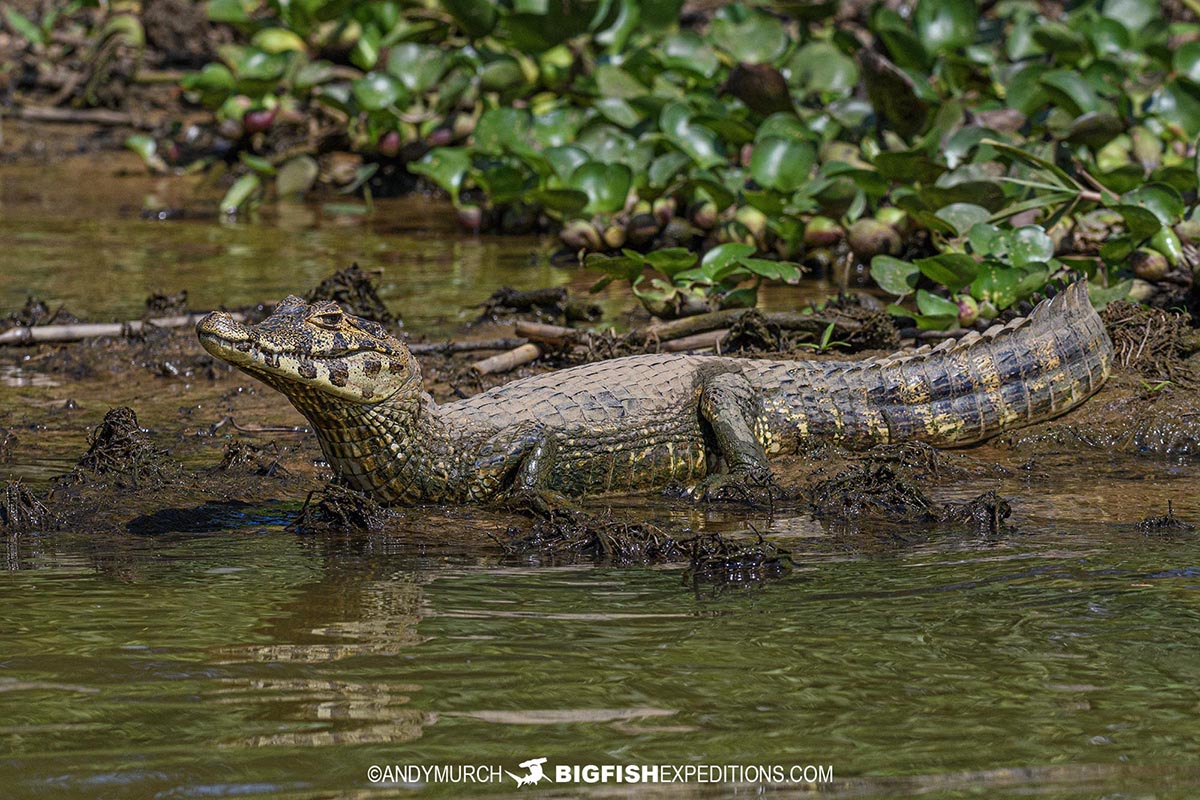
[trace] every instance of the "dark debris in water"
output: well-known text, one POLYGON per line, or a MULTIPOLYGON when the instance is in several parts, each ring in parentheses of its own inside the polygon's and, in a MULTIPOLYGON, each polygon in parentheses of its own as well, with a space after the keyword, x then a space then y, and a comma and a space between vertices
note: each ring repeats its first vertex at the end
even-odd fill
POLYGON ((74 324, 83 320, 68 312, 63 305, 52 311, 45 302, 37 298, 29 296, 21 310, 0 318, 0 332, 12 328, 40 326, 54 324, 74 324))
POLYGON ((508 287, 503 287, 491 295, 483 305, 480 321, 492 321, 514 316, 527 316, 545 322, 591 322, 600 319, 602 311, 598 304, 573 300, 565 287, 554 287, 523 291, 508 287))
POLYGON ((945 503, 938 511, 938 522, 967 527, 982 535, 998 535, 1005 526, 1005 522, 1011 514, 1011 505, 993 489, 969 501, 958 503, 945 503))
POLYGON ((1196 526, 1177 517, 1173 512, 1173 504, 1168 500, 1168 511, 1166 515, 1150 516, 1139 521, 1136 527, 1139 532, 1145 535, 1159 535, 1194 531, 1196 526))
POLYGON ((3 489, 0 493, 0 529, 5 529, 11 532, 19 532, 58 527, 58 519, 20 480, 5 481, 3 489))
POLYGON ((188 298, 188 291, 184 289, 172 295, 162 291, 155 291, 145 299, 145 303, 147 315, 153 317, 179 315, 186 313, 188 298))
POLYGON ((399 324, 399 318, 392 313, 379 297, 377 285, 382 271, 367 272, 361 269, 356 262, 349 267, 339 270, 325 279, 305 296, 305 300, 310 303, 324 300, 336 302, 345 312, 392 327, 399 324))
POLYGON ((130 479, 135 486, 146 481, 159 482, 173 476, 179 469, 168 460, 167 453, 154 447, 150 441, 146 431, 140 427, 135 412, 126 406, 108 410, 101 424, 89 436, 89 449, 78 461, 73 475, 80 480, 85 474, 117 476, 130 479))
POLYGON ((217 471, 225 473, 244 474, 262 477, 287 477, 290 472, 281 464, 277 445, 273 442, 264 447, 237 440, 226 443, 221 460, 217 466, 217 471))
POLYGON ((10 429, 0 428, 0 464, 11 460, 13 451, 18 441, 17 437, 10 429))
POLYGON ((734 584, 759 582, 786 575, 793 567, 789 552, 759 537, 756 543, 744 544, 714 533, 695 535, 672 535, 651 522, 634 522, 618 519, 608 512, 598 515, 570 509, 537 518, 530 529, 509 528, 506 540, 499 542, 508 555, 560 563, 569 563, 584 559, 610 566, 628 566, 688 562, 686 578, 694 583, 734 584))
POLYGON ((336 483, 330 483, 322 489, 309 494, 296 519, 287 526, 288 530, 298 533, 368 532, 380 530, 394 513, 368 496, 336 483))

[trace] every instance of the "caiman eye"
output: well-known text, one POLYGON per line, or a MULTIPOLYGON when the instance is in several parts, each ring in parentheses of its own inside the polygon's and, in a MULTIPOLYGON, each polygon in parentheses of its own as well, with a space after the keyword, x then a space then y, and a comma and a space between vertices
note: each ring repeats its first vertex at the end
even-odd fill
POLYGON ((321 327, 332 329, 336 329, 342 325, 344 320, 344 316, 343 312, 339 310, 328 311, 313 315, 308 320, 321 327))

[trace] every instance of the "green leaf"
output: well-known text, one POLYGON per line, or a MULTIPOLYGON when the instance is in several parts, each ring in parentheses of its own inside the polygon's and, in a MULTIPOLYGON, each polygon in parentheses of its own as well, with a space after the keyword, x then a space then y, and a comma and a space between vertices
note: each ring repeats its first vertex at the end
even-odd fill
POLYGON ((239 25, 250 24, 252 21, 245 8, 240 0, 209 0, 206 4, 206 12, 208 17, 212 22, 239 25))
POLYGON ((880 174, 889 180, 900 183, 931 183, 947 169, 925 153, 917 150, 910 151, 887 151, 878 153, 872 161, 880 174))
POLYGON ((676 151, 668 151, 654 159, 649 168, 648 177, 650 186, 654 188, 666 188, 671 181, 691 160, 686 154, 676 151))
POLYGON ((562 214, 573 215, 582 212, 589 202, 589 198, 587 194, 579 190, 558 188, 560 189, 539 189, 530 193, 530 199, 548 209, 562 214))
MULTIPOLYGON (((917 259, 914 263, 922 274, 953 292, 957 292, 974 280, 978 271, 978 263, 971 256, 959 253, 946 253, 927 258, 917 259)), ((923 313, 940 313, 926 310, 922 308, 923 313)))
POLYGON ((259 175, 252 173, 241 176, 226 193, 221 201, 220 206, 222 213, 230 216, 234 215, 257 195, 261 190, 261 179, 259 175))
POLYGON ((748 244, 733 242, 719 245, 709 250, 703 257, 699 266, 695 269, 677 273, 676 279, 710 283, 718 283, 740 268, 741 260, 754 254, 755 248, 748 244))
POLYGON ((979 267, 977 276, 971 285, 971 294, 976 300, 992 302, 999 310, 1008 308, 1019 300, 1020 269, 1009 267, 993 260, 985 260, 979 267))
POLYGON ((955 203, 942 207, 936 212, 936 216, 951 224, 957 231, 960 236, 966 234, 975 224, 984 222, 990 217, 991 213, 988 209, 981 206, 969 203, 955 203))
POLYGON ((951 315, 957 320, 959 310, 956 302, 919 289, 916 294, 917 306, 921 313, 925 315, 936 316, 951 315))
POLYGON ((1161 9, 1158 0, 1105 0, 1102 6, 1102 13, 1104 17, 1118 21, 1131 30, 1138 30, 1161 18, 1161 9))
POLYGON ((306 52, 306 45, 303 39, 291 30, 277 28, 265 28, 255 33, 251 40, 252 45, 267 53, 282 53, 292 51, 302 53, 306 52))
POLYGON ((353 82, 352 87, 353 95, 359 106, 368 111, 375 111, 382 110, 399 103, 405 94, 404 86, 395 78, 389 74, 377 72, 368 72, 364 77, 353 82))
POLYGON ((1171 226, 1177 224, 1181 219, 1185 209, 1184 199, 1176 189, 1166 184, 1160 183, 1155 183, 1142 186, 1124 194, 1121 199, 1123 203, 1142 207, 1152 212, 1163 226, 1171 226))
POLYGON ((740 259, 739 264, 748 272, 767 280, 786 281, 797 281, 801 276, 801 270, 795 263, 748 257, 740 259))
POLYGON ((806 93, 820 93, 841 94, 850 92, 858 83, 859 73, 856 62, 827 41, 813 41, 801 47, 788 62, 789 80, 794 87, 806 93))
POLYGON ((498 154, 526 142, 532 126, 531 114, 526 110, 508 107, 487 110, 483 113, 476 124, 473 134, 475 146, 481 152, 498 154))
POLYGON ((710 27, 710 38, 717 47, 728 53, 737 62, 756 64, 769 64, 782 56, 790 43, 790 39, 783 25, 777 18, 758 11, 751 11, 742 22, 735 21, 726 16, 715 18, 710 27))
POLYGON ((978 20, 978 10, 974 0, 918 0, 914 19, 916 31, 926 51, 932 53, 953 51, 971 44, 975 37, 978 20))
POLYGON ((266 158, 244 151, 238 153, 239 161, 259 175, 268 177, 273 176, 277 173, 276 167, 266 158))
POLYGON ((421 94, 435 87, 449 66, 449 58, 439 47, 408 42, 395 45, 389 50, 387 60, 387 72, 399 80, 411 94, 421 94))
POLYGON ((686 248, 676 247, 653 251, 645 255, 645 261, 652 267, 672 279, 678 274, 692 267, 696 262, 697 258, 696 254, 686 248))
POLYGON ((506 17, 506 26, 514 47, 520 52, 539 53, 586 32, 599 5, 599 0, 554 0, 550 2, 531 4, 518 2, 514 4, 514 12, 506 17))
POLYGON ((708 43, 695 33, 690 31, 683 31, 667 37, 660 46, 659 58, 665 68, 693 73, 705 78, 712 78, 721 66, 718 57, 708 43))
POLYGON ((632 181, 632 171, 623 164, 607 164, 596 162, 589 162, 576 169, 570 180, 570 187, 584 192, 590 200, 585 210, 588 213, 611 213, 624 208, 632 181))
POLYGON ((292 198, 306 193, 315 182, 319 172, 319 168, 315 159, 307 155, 300 155, 288 160, 279 167, 276 179, 276 192, 280 198, 292 198))
POLYGON ((870 273, 872 277, 880 287, 890 294, 901 297, 911 293, 915 288, 920 271, 916 264, 885 255, 877 255, 871 260, 870 273))
POLYGON ((998 151, 1030 166, 1041 168, 1053 176, 1054 182, 1066 189, 1073 190, 1077 192, 1082 190, 1081 186, 1068 174, 1052 162, 1027 151, 1004 142, 992 139, 985 139, 981 143, 994 147, 998 151))
POLYGON ((1152 108, 1155 114, 1165 121, 1179 126, 1190 139, 1200 133, 1200 83, 1181 76, 1167 83, 1153 97, 1152 108))
POLYGON ((471 167, 471 158, 466 149, 459 147, 442 147, 433 149, 418 161, 407 165, 409 172, 428 177, 446 191, 452 202, 457 205, 459 192, 465 176, 471 167))
POLYGON ((1192 41, 1180 45, 1172 55, 1172 62, 1174 70, 1182 76, 1194 82, 1200 82, 1200 42, 1192 41))
POLYGON ((1013 266, 1022 267, 1035 262, 1047 262, 1053 257, 1055 248, 1053 241, 1040 226, 1031 225, 1019 228, 1008 233, 1008 254, 1010 262, 1013 266))
POLYGON ((551 165, 556 175, 564 181, 568 181, 577 168, 589 160, 589 155, 584 149, 575 145, 563 145, 565 146, 552 147, 545 150, 542 154, 551 165))
POLYGON ((720 151, 720 144, 714 132, 709 129, 691 122, 692 111, 683 103, 670 103, 663 108, 660 117, 660 127, 668 139, 702 168, 707 168, 726 163, 720 151))
POLYGON ((1154 212, 1142 206, 1124 204, 1110 205, 1110 209, 1119 213, 1125 222, 1127 230, 1133 239, 1139 241, 1146 239, 1156 234, 1163 225, 1154 212))
POLYGON ((643 261, 639 258, 632 258, 628 255, 614 256, 598 253, 589 253, 584 260, 584 267, 601 271, 618 279, 632 283, 643 275, 643 261))
POLYGON ((754 146, 750 164, 750 172, 755 181, 762 187, 790 193, 801 187, 808 179, 817 154, 809 143, 792 139, 770 138, 758 142, 754 146))
POLYGON ((39 26, 34 23, 14 8, 9 7, 4 10, 6 20, 16 33, 35 44, 45 45, 45 38, 39 26))
POLYGON ((1100 100, 1095 90, 1082 75, 1077 72, 1068 70, 1053 70, 1042 75, 1040 83, 1054 101, 1068 109, 1072 116, 1076 116, 1101 110, 1100 100))
POLYGON ((635 127, 641 120, 641 115, 625 100, 615 97, 606 97, 598 100, 594 103, 594 108, 604 117, 614 124, 626 129, 635 127))
POLYGON ((497 20, 496 6, 489 0, 439 0, 441 6, 454 17, 459 26, 467 36, 473 39, 481 38, 489 34, 495 28, 497 20))

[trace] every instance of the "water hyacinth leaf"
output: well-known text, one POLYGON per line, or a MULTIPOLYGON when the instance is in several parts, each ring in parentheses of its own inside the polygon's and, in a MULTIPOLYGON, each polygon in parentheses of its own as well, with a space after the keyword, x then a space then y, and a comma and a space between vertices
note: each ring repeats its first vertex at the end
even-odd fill
POLYGON ((985 139, 982 143, 989 145, 999 151, 1004 155, 1030 166, 1039 168, 1045 171, 1044 177, 1050 182, 1064 188, 1078 191, 1082 189, 1078 182, 1063 170, 1052 162, 1033 153, 995 139, 985 139))
POLYGON ((433 88, 442 77, 449 65, 448 56, 439 47, 408 42, 395 45, 389 50, 387 60, 387 72, 398 79, 410 93, 421 94, 433 88))
POLYGON ((598 0, 553 0, 553 2, 523 3, 514 3, 514 12, 505 19, 505 26, 514 46, 519 52, 538 53, 549 49, 576 36, 586 33, 600 4, 598 0))
POLYGON ((689 31, 683 31, 667 37, 660 46, 659 57, 663 67, 672 70, 679 70, 696 74, 706 78, 712 78, 717 72, 720 66, 720 59, 708 43, 696 33, 689 31))
POLYGON ((602 97, 609 98, 634 99, 647 93, 648 88, 622 68, 611 64, 600 64, 596 69, 593 76, 596 82, 597 88, 602 97))
POLYGON ((1178 125, 1190 138, 1200 134, 1200 83, 1182 77, 1178 77, 1161 88, 1154 96, 1152 106, 1154 113, 1164 121, 1178 125))
POLYGON ((985 208, 992 214, 1006 206, 1009 199, 1001 185, 992 181, 982 181, 968 180, 947 186, 938 185, 921 187, 917 194, 929 208, 939 208, 953 204, 967 203, 985 208))
POLYGON ((500 54, 487 59, 483 66, 479 69, 478 74, 480 88, 489 92, 506 92, 525 85, 526 81, 526 75, 519 62, 514 58, 505 54, 500 54))
POLYGON ((973 226, 968 233, 968 242, 973 252, 982 255, 1000 255, 1007 251, 1008 238, 1005 230, 986 222, 982 222, 973 226))
POLYGON ((1177 190, 1167 184, 1155 183, 1142 186, 1124 194, 1121 199, 1123 203, 1142 207, 1152 212, 1161 224, 1169 226, 1179 222, 1185 209, 1184 200, 1177 190))
POLYGON ((552 147, 543 151, 543 155, 550 164, 556 175, 564 181, 568 181, 577 168, 589 160, 589 154, 580 147, 573 145, 562 145, 564 146, 552 147))
POLYGON ((632 171, 623 164, 607 164, 596 162, 588 162, 577 168, 570 180, 570 187, 584 192, 588 197, 589 201, 585 210, 589 213, 612 213, 624 207, 632 181, 632 171))
POLYGON ((1164 226, 1148 241, 1148 246, 1166 257, 1169 264, 1173 267, 1177 266, 1184 257, 1181 240, 1174 230, 1170 227, 1164 226))
POLYGON ((732 242, 719 245, 709 250, 703 257, 700 264, 696 269, 678 273, 676 278, 700 281, 711 283, 717 283, 729 273, 738 268, 739 262, 743 259, 752 256, 755 251, 755 247, 744 243, 732 242))
POLYGON ((913 263, 890 256, 884 255, 877 255, 871 260, 870 271, 871 276, 883 290, 898 297, 903 297, 913 292, 920 274, 920 269, 913 263))
POLYGON ((382 110, 397 104, 405 97, 405 91, 403 85, 395 78, 387 73, 375 72, 368 72, 364 77, 353 82, 352 89, 354 98, 361 107, 368 111, 375 111, 382 110))
POLYGON ((304 194, 314 185, 319 172, 319 168, 315 159, 307 155, 300 155, 287 161, 279 167, 276 177, 276 191, 279 197, 286 199, 294 198, 304 194))
POLYGON ((758 11, 752 11, 740 23, 725 16, 719 17, 712 22, 709 36, 716 46, 727 53, 736 61, 751 64, 771 64, 784 53, 791 41, 784 26, 777 18, 758 11))
POLYGON ((497 22, 497 14, 496 5, 489 0, 440 0, 439 5, 452 15, 455 21, 467 36, 474 39, 482 38, 492 32, 497 22))
POLYGON ((973 228, 976 224, 985 222, 991 216, 991 211, 981 206, 969 203, 953 203, 937 209, 936 216, 953 226, 960 235, 964 235, 973 228))
POLYGON ((641 115, 627 102, 623 99, 615 97, 605 97, 596 101, 593 106, 604 118, 617 125, 626 129, 635 127, 641 120, 641 115))
POLYGON ((217 63, 211 63, 206 65, 198 72, 187 75, 182 79, 182 85, 185 90, 196 91, 200 93, 200 102, 210 108, 218 106, 225 101, 234 90, 236 85, 233 74, 225 65, 217 63))
POLYGON ((237 25, 248 24, 252 21, 241 0, 208 0, 205 6, 208 19, 213 22, 237 25))
POLYGON ((530 199, 552 211, 568 215, 573 215, 582 212, 590 201, 587 194, 579 190, 562 188, 545 188, 536 190, 530 193, 530 199))
POLYGON ((648 176, 650 186, 656 188, 665 188, 683 169, 691 160, 686 154, 676 151, 668 151, 657 157, 650 164, 648 176))
POLYGON ((234 215, 244 206, 253 199, 256 194, 261 191, 261 177, 253 172, 240 177, 227 191, 220 203, 220 210, 227 215, 234 215))
POLYGON ((878 153, 873 160, 873 164, 882 176, 889 180, 904 184, 917 183, 932 184, 947 168, 936 162, 927 153, 917 150, 909 151, 887 151, 878 153))
POLYGON ((325 60, 315 60, 304 64, 297 70, 292 82, 295 89, 301 92, 305 92, 332 79, 335 75, 333 64, 325 60))
POLYGON ((1066 64, 1075 64, 1088 54, 1088 42, 1084 35, 1062 23, 1051 21, 1045 21, 1032 30, 1032 38, 1044 52, 1053 53, 1056 62, 1066 64))
POLYGON ((798 281, 802 274, 801 270, 798 265, 790 262, 747 257, 739 260, 739 265, 748 272, 767 280, 774 280, 792 282, 798 281))
POLYGON ((1021 227, 1008 233, 1008 253, 1010 262, 1015 266, 1022 267, 1035 263, 1047 262, 1053 257, 1055 248, 1053 241, 1040 226, 1031 225, 1021 227))
POLYGON ((532 127, 532 119, 530 113, 524 109, 508 108, 498 108, 485 111, 477 122, 473 133, 475 146, 479 151, 487 153, 503 153, 513 145, 526 143, 532 127))
POLYGON ((522 201, 531 183, 529 173, 514 163, 500 162, 491 162, 474 167, 470 173, 471 177, 485 192, 494 204, 501 205, 522 201))
POLYGON ((769 138, 798 139, 807 139, 812 136, 812 132, 808 126, 791 112, 780 112, 767 117, 756 129, 754 140, 759 141, 769 138))
POLYGON ((690 157, 699 167, 706 168, 725 163, 725 158, 721 155, 719 142, 714 131, 691 122, 692 111, 683 103, 671 103, 664 107, 660 117, 660 126, 669 141, 690 157))
POLYGON ((1110 206, 1111 210, 1115 211, 1121 215, 1125 223, 1130 236, 1139 241, 1149 238, 1158 232, 1162 225, 1158 217, 1153 211, 1141 206, 1125 204, 1110 206))
POLYGON ((1073 120, 1067 130, 1065 139, 1072 144, 1080 144, 1098 150, 1124 132, 1126 127, 1123 121, 1113 113, 1103 112, 1089 112, 1078 117, 1073 120))
POLYGON ((871 50, 863 48, 858 56, 869 101, 876 114, 880 117, 902 137, 913 137, 925 129, 929 116, 929 105, 917 95, 914 80, 887 59, 871 50))
POLYGON ((1106 287, 1094 282, 1088 282, 1088 295, 1092 305, 1097 309, 1101 310, 1112 302, 1126 299, 1129 295, 1133 285, 1133 280, 1125 280, 1111 286, 1106 287))
POLYGON ((433 149, 419 160, 408 165, 409 171, 430 178, 450 196, 451 201, 457 205, 458 197, 464 178, 471 167, 471 158, 466 148, 456 147, 444 147, 433 149))
POLYGON ((574 141, 584 120, 584 113, 581 109, 569 108, 557 108, 547 112, 534 115, 532 131, 533 137, 543 148, 549 148, 567 145, 574 141))
POLYGON ((976 300, 991 302, 1000 310, 1006 309, 1019 300, 1020 270, 990 259, 979 265, 977 276, 971 284, 970 293, 976 300))
POLYGON ((303 53, 307 50, 304 40, 293 31, 278 27, 261 29, 251 38, 251 44, 267 53, 281 53, 291 51, 303 53))
POLYGON ((1184 77, 1194 82, 1200 82, 1200 42, 1192 41, 1180 45, 1172 55, 1172 64, 1175 72, 1184 77))
POLYGON ((1131 30, 1136 30, 1148 25, 1161 17, 1161 9, 1158 0, 1105 0, 1100 10, 1103 16, 1120 22, 1131 30))
POLYGON ((1050 96, 1053 101, 1064 107, 1076 117, 1090 112, 1101 111, 1100 99, 1095 90, 1087 80, 1077 72, 1068 70, 1053 70, 1042 75, 1040 81, 1043 88, 1050 96))
POLYGON ((676 247, 652 251, 644 256, 645 261, 648 265, 672 279, 678 274, 691 268, 696 263, 697 255, 686 248, 676 247))
POLYGON ((967 46, 974 40, 978 23, 978 11, 975 0, 918 0, 914 19, 916 30, 926 51, 935 53, 953 51, 967 46))
POLYGON ((849 92, 857 85, 859 76, 858 66, 855 61, 830 43, 818 41, 806 44, 797 51, 788 62, 789 80, 794 87, 806 93, 821 93, 840 94, 849 92))
POLYGON ((916 296, 917 306, 922 315, 933 316, 940 316, 949 315, 957 319, 959 309, 955 302, 924 290, 918 290, 916 296))
POLYGON ((806 182, 816 157, 815 150, 808 143, 792 139, 770 138, 758 142, 754 146, 750 164, 750 172, 755 181, 762 187, 785 192, 793 192, 806 182))
MULTIPOLYGON (((915 260, 915 264, 921 273, 935 282, 946 287, 952 292, 956 292, 972 282, 977 277, 978 265, 975 259, 968 255, 960 253, 946 253, 931 257, 915 260)), ((923 313, 936 313, 923 309, 923 313)))

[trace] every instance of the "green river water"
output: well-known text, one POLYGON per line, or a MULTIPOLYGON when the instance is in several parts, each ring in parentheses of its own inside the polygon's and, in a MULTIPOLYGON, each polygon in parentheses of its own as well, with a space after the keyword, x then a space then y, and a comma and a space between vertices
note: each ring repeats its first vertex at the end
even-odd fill
MULTIPOLYGON (((288 798, 442 796, 711 796, 1179 798, 1200 796, 1200 538, 1139 535, 1128 524, 1173 500, 1181 517, 1200 518, 1200 471, 1195 463, 1110 458, 1093 450, 1065 459, 1049 478, 1004 485, 1015 510, 1012 533, 994 540, 959 534, 884 548, 830 547, 832 532, 806 515, 705 514, 645 499, 624 508, 675 526, 750 535, 753 529, 791 550, 799 567, 783 580, 721 591, 686 581, 681 568, 541 567, 461 544, 473 517, 410 511, 384 535, 299 536, 283 529, 296 507, 288 503, 230 508, 199 530, 145 534, 0 536, 0 798, 288 798), (523 775, 519 762, 544 757, 546 771, 572 764, 831 768, 833 782, 762 785, 754 779, 644 785, 570 783, 518 788, 510 776, 481 785, 372 779, 372 767, 485 764, 523 775), (429 540, 430 528, 446 527, 446 543, 429 540)), ((31 292, 97 318, 137 317, 148 290, 188 288, 194 308, 252 302, 303 289, 346 260, 387 269, 383 291, 414 331, 439 331, 501 285, 586 287, 588 278, 547 266, 538 241, 460 238, 439 206, 400 203, 384 216, 404 223, 329 220, 313 210, 288 209, 256 226, 141 221, 136 214, 147 193, 183 205, 194 201, 182 185, 130 176, 68 208, 53 200, 54 177, 0 169, 0 313, 14 310, 31 292)), ((37 403, 70 390, 0 386, 0 420, 19 421, 37 403)), ((38 480, 37 455, 18 455, 0 471, 38 480)))

